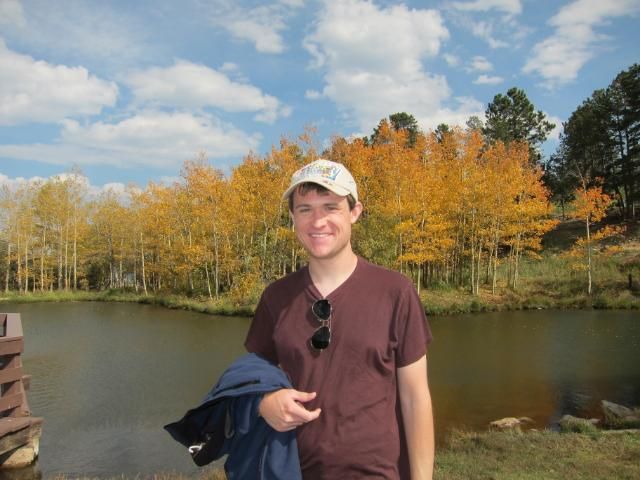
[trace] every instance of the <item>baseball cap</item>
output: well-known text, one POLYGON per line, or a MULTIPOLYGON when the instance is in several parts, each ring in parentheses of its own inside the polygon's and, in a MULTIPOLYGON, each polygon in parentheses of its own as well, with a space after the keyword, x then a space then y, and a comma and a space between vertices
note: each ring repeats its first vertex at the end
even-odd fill
POLYGON ((296 171, 292 176, 290 185, 284 193, 282 198, 286 200, 298 185, 308 182, 315 183, 324 187, 336 194, 342 196, 352 195, 357 202, 358 200, 357 187, 354 178, 344 165, 324 159, 318 159, 296 171))

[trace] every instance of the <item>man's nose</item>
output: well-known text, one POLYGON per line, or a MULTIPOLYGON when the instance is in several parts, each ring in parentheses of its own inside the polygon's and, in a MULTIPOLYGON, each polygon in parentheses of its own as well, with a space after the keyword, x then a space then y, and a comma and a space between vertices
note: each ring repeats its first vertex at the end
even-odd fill
POLYGON ((320 225, 324 224, 326 217, 325 212, 321 209, 317 209, 313 211, 312 216, 312 221, 314 226, 316 225, 320 225))

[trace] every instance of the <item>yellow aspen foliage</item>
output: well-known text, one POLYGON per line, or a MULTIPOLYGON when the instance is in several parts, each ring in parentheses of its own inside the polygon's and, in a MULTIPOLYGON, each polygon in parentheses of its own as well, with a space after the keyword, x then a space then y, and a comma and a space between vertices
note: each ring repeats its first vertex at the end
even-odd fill
POLYGON ((594 223, 602 221, 606 217, 607 211, 613 202, 612 198, 604 192, 600 185, 589 187, 584 186, 574 191, 574 200, 570 206, 571 213, 569 217, 584 222, 585 235, 577 240, 571 250, 565 255, 572 260, 571 266, 574 270, 587 272, 587 293, 591 296, 593 288, 594 260, 599 254, 613 254, 616 250, 599 249, 605 239, 621 235, 624 231, 624 227, 606 226, 595 232, 592 231, 594 223))

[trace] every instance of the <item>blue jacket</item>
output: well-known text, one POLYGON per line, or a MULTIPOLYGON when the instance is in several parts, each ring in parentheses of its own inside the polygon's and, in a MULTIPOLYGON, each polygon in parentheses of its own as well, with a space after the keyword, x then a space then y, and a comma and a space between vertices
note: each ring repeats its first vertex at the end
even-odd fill
POLYGON ((193 461, 200 467, 227 454, 225 469, 228 480, 244 479, 284 479, 291 480, 302 479, 299 461, 295 431, 279 432, 270 427, 258 413, 258 406, 264 393, 284 388, 291 388, 290 381, 281 369, 253 353, 240 357, 224 373, 199 406, 188 411, 182 419, 164 427, 175 440, 189 448, 193 461))

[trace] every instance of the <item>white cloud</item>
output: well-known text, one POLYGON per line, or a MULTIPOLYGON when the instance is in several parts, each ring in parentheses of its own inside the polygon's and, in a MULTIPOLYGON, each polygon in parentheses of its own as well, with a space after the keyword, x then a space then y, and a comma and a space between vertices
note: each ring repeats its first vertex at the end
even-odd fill
POLYGON ((101 186, 91 184, 90 179, 83 174, 63 172, 46 178, 38 176, 28 177, 30 178, 19 177, 11 178, 6 175, 0 173, 0 187, 5 186, 10 191, 14 191, 23 186, 30 185, 35 185, 42 184, 50 180, 56 181, 63 181, 71 177, 86 190, 88 197, 97 198, 103 193, 112 192, 118 197, 124 199, 127 197, 127 186, 119 182, 113 182, 107 183, 101 186))
POLYGON ((556 116, 550 115, 545 112, 546 118, 549 122, 553 123, 555 126, 548 136, 548 140, 553 140, 558 141, 563 130, 563 120, 556 116))
POLYGON ((118 182, 111 182, 107 183, 100 187, 90 185, 90 194, 94 196, 98 196, 103 193, 111 193, 120 198, 127 198, 127 187, 125 184, 118 182))
POLYGON ((153 111, 145 111, 116 123, 97 122, 86 126, 71 120, 64 121, 61 137, 54 144, 10 145, 0 145, 0 157, 37 161, 54 164, 67 165, 71 164, 84 165, 94 164, 109 165, 126 168, 143 166, 174 169, 180 166, 184 160, 195 157, 199 151, 205 151, 210 158, 221 158, 244 155, 258 147, 260 136, 249 135, 208 115, 193 115, 186 113, 169 113, 153 111))
POLYGON ((423 68, 423 60, 438 55, 442 42, 448 38, 449 34, 439 13, 435 10, 411 9, 404 5, 396 5, 385 8, 378 7, 369 1, 347 0, 339 2, 326 2, 316 21, 314 31, 305 38, 305 47, 313 57, 312 67, 324 70, 325 85, 321 93, 336 103, 339 109, 351 119, 361 131, 370 131, 383 118, 396 112, 405 111, 414 115, 426 128, 441 123, 442 115, 453 115, 461 112, 448 110, 441 104, 450 98, 451 93, 445 77, 430 73, 423 68))
POLYGON ((24 11, 21 2, 18 0, 0 0, 0 25, 21 27, 25 25, 24 11))
POLYGON ((463 1, 445 3, 445 11, 452 22, 469 31, 475 36, 486 42, 491 49, 506 48, 519 48, 524 38, 531 33, 531 29, 517 20, 523 9, 522 0, 477 0, 462 2, 463 1))
POLYGON ((443 54, 442 56, 445 61, 449 66, 454 67, 458 66, 460 63, 460 58, 452 54, 443 54))
POLYGON ((606 2, 595 0, 577 0, 572 3, 566 5, 550 20, 550 24, 557 27, 580 24, 594 25, 599 23, 608 17, 617 17, 637 13, 640 8, 640 2, 637 0, 610 0, 606 2))
POLYGON ((486 41, 489 46, 494 49, 499 48, 505 48, 510 45, 506 42, 495 38, 494 32, 494 28, 493 24, 487 21, 480 21, 478 22, 473 22, 471 26, 471 30, 474 35, 486 41))
POLYGON ((485 85, 494 85, 502 83, 504 80, 502 77, 498 76, 490 76, 482 74, 477 79, 473 81, 474 84, 485 85))
POLYGON ((316 100, 322 98, 322 94, 316 90, 306 90, 305 93, 305 98, 312 100, 316 100))
POLYGON ((239 69, 237 64, 232 62, 226 62, 221 66, 220 71, 227 73, 236 73, 239 69))
POLYGON ((224 28, 235 38, 253 43, 256 50, 262 53, 279 54, 285 51, 286 47, 281 33, 287 29, 286 21, 292 14, 292 10, 303 6, 304 2, 300 0, 281 0, 279 4, 263 5, 252 8, 245 8, 230 0, 216 0, 209 5, 211 22, 216 26, 224 28))
POLYGON ((522 5, 520 0, 476 0, 464 2, 460 1, 452 3, 453 7, 462 11, 475 11, 486 12, 492 10, 500 11, 510 15, 519 15, 522 11, 522 5))
POLYGON ((118 94, 118 89, 115 83, 102 80, 92 75, 83 67, 69 67, 62 65, 55 65, 42 61, 37 61, 29 56, 19 54, 8 49, 0 38, 0 114, 0 125, 12 125, 31 122, 57 122, 67 117, 72 117, 99 114, 104 108, 115 105, 118 94))
POLYGON ((436 55, 440 49, 441 43, 450 36, 439 13, 434 10, 409 10, 404 4, 382 9, 365 0, 346 0, 341 2, 327 3, 317 22, 315 31, 305 39, 305 46, 315 58, 315 66, 327 66, 332 69, 349 68, 381 72, 400 70, 399 75, 419 71, 421 58, 436 55))
POLYGON ((476 56, 472 58, 472 59, 469 65, 469 70, 475 72, 485 72, 493 70, 493 66, 485 57, 481 56, 476 56))
POLYGON ((286 6, 288 6, 294 8, 299 8, 304 6, 304 0, 280 0, 280 3, 286 6))
MULTIPOLYGON (((271 21, 264 21, 265 15, 258 13, 254 18, 236 19, 226 24, 225 26, 233 36, 239 39, 247 40, 253 42, 257 51, 264 53, 271 53, 275 54, 283 52, 285 48, 282 38, 279 32, 285 28, 284 23, 277 17, 272 16, 271 21)), ((260 7, 259 9, 265 10, 269 7, 260 7)))
POLYGON ((423 129, 435 129, 439 124, 444 123, 451 126, 457 125, 464 126, 471 115, 484 119, 484 105, 480 102, 473 98, 467 97, 457 97, 453 99, 456 108, 440 108, 434 116, 428 113, 420 115, 416 117, 423 129))
MULTIPOLYGON (((277 98, 263 93, 258 87, 233 81, 223 73, 205 66, 179 60, 173 66, 166 68, 155 67, 133 73, 125 80, 138 103, 156 106, 164 106, 192 108, 215 107, 231 112, 257 112, 255 119, 267 123, 272 123, 279 117, 288 116, 292 110, 280 103, 277 98)), ((227 71, 231 68, 227 63, 227 71)))
POLYGON ((14 191, 18 188, 28 185, 34 185, 46 181, 46 179, 39 176, 35 176, 28 178, 23 177, 19 177, 11 178, 4 174, 0 173, 0 187, 7 187, 10 191, 14 191))
POLYGON ((576 79, 579 71, 596 53, 601 42, 609 38, 595 32, 594 28, 605 23, 608 19, 623 16, 637 15, 640 10, 640 0, 611 0, 607 2, 602 2, 598 0, 577 0, 572 3, 564 6, 556 15, 549 20, 548 24, 555 28, 555 32, 550 36, 533 47, 533 55, 527 60, 522 72, 540 75, 544 80, 544 84, 549 88, 568 83, 576 79))

